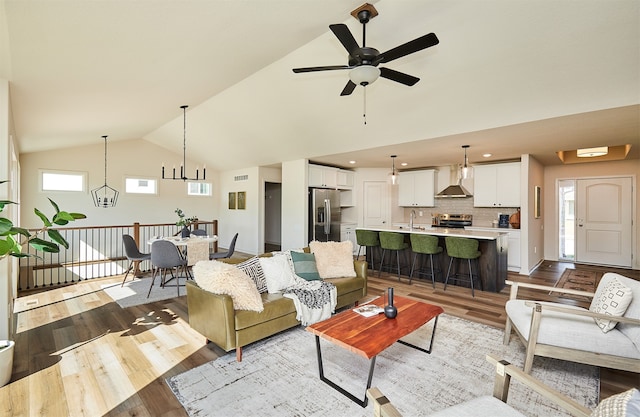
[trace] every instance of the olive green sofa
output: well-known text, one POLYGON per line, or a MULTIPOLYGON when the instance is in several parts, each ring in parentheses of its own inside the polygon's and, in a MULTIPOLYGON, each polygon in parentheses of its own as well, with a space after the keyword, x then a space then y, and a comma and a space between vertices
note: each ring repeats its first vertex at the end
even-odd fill
MULTIPOLYGON (((207 342, 212 342, 227 352, 235 349, 237 362, 242 361, 242 347, 270 336, 287 329, 299 325, 293 300, 285 297, 279 293, 273 294, 265 293, 261 294, 265 310, 261 312, 245 310, 234 310, 232 298, 228 295, 215 294, 201 288, 193 281, 189 280, 186 284, 189 322, 191 327, 206 337, 207 342)), ((356 304, 359 300, 367 295, 367 263, 363 261, 353 261, 357 277, 325 279, 337 287, 337 302, 336 309, 356 304)), ((237 263, 243 259, 225 259, 226 262, 237 263)))

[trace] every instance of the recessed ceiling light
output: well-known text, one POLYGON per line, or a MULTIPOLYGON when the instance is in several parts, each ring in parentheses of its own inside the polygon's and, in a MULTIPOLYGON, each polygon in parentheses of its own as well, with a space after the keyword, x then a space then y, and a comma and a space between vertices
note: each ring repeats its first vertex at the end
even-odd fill
POLYGON ((405 162, 403 162, 402 161, 401 166, 406 166, 409 164, 405 162))
POLYGON ((484 153, 482 156, 486 158, 490 157, 493 155, 490 153, 484 153))
POLYGON ((352 164, 356 164, 356 161, 354 160, 350 160, 349 163, 352 164))

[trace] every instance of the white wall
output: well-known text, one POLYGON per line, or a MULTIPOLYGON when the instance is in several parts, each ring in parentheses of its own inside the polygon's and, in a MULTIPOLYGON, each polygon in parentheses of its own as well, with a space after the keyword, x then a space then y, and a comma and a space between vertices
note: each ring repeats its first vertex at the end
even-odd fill
MULTIPOLYGON (((77 222, 74 226, 113 225, 126 225, 134 222, 147 223, 169 223, 178 220, 174 209, 181 208, 188 217, 196 216, 203 220, 212 220, 218 217, 219 186, 218 175, 215 171, 208 171, 206 181, 212 183, 213 195, 209 197, 195 196, 187 196, 186 182, 160 179, 162 163, 170 167, 175 161, 178 165, 183 157, 143 140, 115 141, 107 143, 108 162, 107 167, 107 184, 121 192, 116 207, 110 208, 98 208, 94 206, 90 190, 104 185, 104 143, 102 138, 95 138, 95 144, 82 147, 61 150, 24 154, 20 155, 22 184, 21 209, 23 224, 27 227, 38 227, 40 222, 33 212, 33 207, 37 207, 48 215, 52 209, 47 197, 55 200, 62 210, 78 212, 86 214, 88 219, 77 222), (88 190, 84 193, 54 192, 40 192, 38 169, 83 171, 88 173, 88 190), (134 176, 154 178, 158 180, 158 195, 126 194, 124 184, 125 176, 134 176)), ((187 159, 187 168, 194 173, 197 162, 187 159)))
POLYGON ((307 228, 308 220, 308 172, 307 167, 308 161, 305 159, 297 160, 282 162, 282 223, 283 227, 282 232, 282 250, 301 248, 308 245, 308 232, 307 228))
POLYGON ((534 215, 534 199, 535 187, 538 186, 544 190, 544 168, 539 162, 529 155, 522 155, 521 160, 521 240, 520 244, 521 248, 521 274, 529 275, 544 259, 544 250, 545 246, 544 233, 544 225, 553 218, 550 214, 542 210, 541 216, 536 219, 534 215))

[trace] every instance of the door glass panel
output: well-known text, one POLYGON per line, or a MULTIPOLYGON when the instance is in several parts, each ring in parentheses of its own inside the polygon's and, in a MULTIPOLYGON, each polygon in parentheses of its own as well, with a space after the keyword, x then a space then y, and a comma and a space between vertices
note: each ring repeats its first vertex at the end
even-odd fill
POLYGON ((575 180, 561 180, 558 182, 559 198, 559 213, 558 217, 559 221, 559 255, 558 253, 559 260, 571 261, 575 260, 575 180))

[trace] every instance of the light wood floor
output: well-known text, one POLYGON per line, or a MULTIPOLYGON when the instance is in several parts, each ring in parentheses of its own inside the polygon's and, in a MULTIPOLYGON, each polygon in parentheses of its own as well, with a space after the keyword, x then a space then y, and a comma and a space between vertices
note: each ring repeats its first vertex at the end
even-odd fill
MULTIPOLYGON (((189 327, 185 296, 166 301, 122 309, 100 289, 102 284, 121 281, 121 277, 88 282, 20 297, 16 303, 16 349, 12 382, 0 389, 0 416, 187 416, 165 383, 165 379, 217 358, 223 352, 212 345, 204 346, 205 338, 189 327)), ((469 289, 450 286, 445 293, 440 283, 434 291, 429 283, 422 281, 409 285, 405 276, 400 283, 396 277, 383 273, 381 278, 372 275, 369 280, 369 295, 381 294, 391 285, 397 294, 412 297, 443 306, 446 313, 498 327, 504 327, 504 303, 508 297, 506 290, 498 294, 479 292, 472 299, 469 289)), ((640 384, 637 374, 601 370, 601 399, 640 384)), ((531 277, 510 274, 509 279, 554 285, 565 267, 574 265, 546 261, 531 277)), ((622 274, 640 279, 640 271, 621 270, 622 274)))

